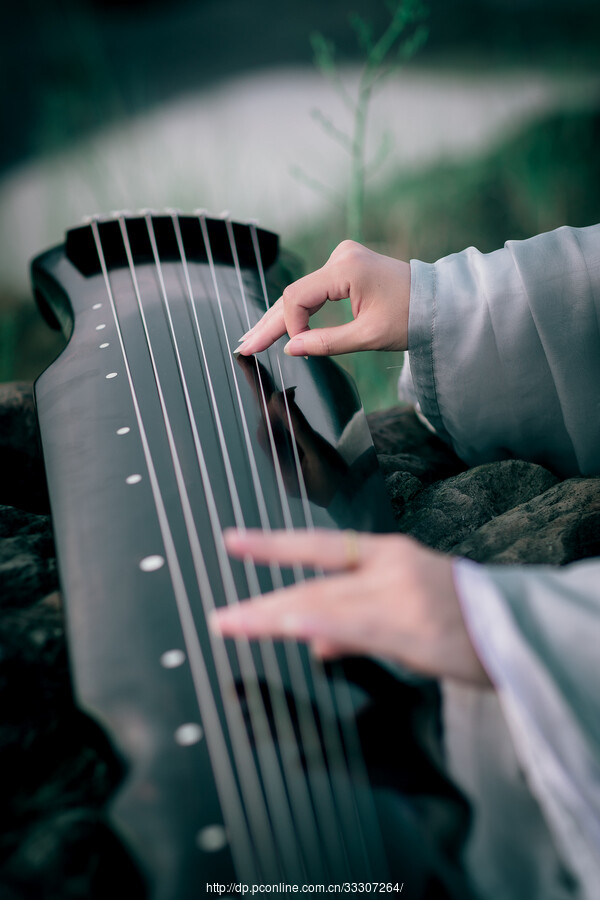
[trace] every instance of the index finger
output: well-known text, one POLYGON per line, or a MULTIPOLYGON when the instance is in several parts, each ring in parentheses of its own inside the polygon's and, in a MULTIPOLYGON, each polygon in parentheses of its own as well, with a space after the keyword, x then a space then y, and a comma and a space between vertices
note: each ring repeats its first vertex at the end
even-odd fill
POLYGON ((283 297, 280 297, 261 318, 244 336, 243 340, 233 353, 247 356, 267 348, 286 333, 286 327, 284 317, 283 297))
POLYGON ((322 568, 329 571, 358 568, 368 556, 368 551, 373 537, 367 534, 357 534, 352 531, 336 531, 325 529, 302 530, 292 531, 279 530, 267 532, 253 529, 246 530, 226 529, 224 533, 225 546, 230 554, 241 557, 248 556, 261 563, 277 562, 283 565, 299 564, 322 568))
POLYGON ((323 267, 301 278, 286 288, 283 294, 283 305, 285 322, 288 334, 292 337, 307 330, 310 316, 319 310, 328 300, 335 301, 348 298, 350 290, 350 285, 348 279, 341 275, 339 268, 326 263, 323 267))

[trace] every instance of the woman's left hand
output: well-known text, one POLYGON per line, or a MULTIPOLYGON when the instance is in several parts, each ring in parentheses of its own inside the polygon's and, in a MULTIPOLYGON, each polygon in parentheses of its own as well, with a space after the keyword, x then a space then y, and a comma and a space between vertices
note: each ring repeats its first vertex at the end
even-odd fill
POLYGON ((238 605, 220 609, 213 614, 211 626, 225 636, 270 637, 308 642, 316 655, 324 659, 351 654, 382 656, 429 676, 454 678, 484 686, 490 684, 467 632, 453 580, 451 558, 427 548, 407 536, 360 534, 322 530, 286 532, 236 531, 225 532, 226 547, 233 556, 253 558, 257 563, 299 564, 335 573, 322 578, 315 578, 238 605))

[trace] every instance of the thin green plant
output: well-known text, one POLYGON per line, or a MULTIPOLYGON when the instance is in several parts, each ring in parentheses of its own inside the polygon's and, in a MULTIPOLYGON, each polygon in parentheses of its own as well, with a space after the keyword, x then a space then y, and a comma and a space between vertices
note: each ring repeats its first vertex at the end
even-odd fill
MULTIPOLYGON (((340 128, 329 115, 318 108, 313 109, 311 115, 325 133, 345 151, 349 158, 349 168, 344 207, 345 211, 345 236, 358 241, 364 241, 364 217, 366 182, 382 166, 392 150, 393 142, 389 132, 385 132, 371 161, 367 159, 369 110, 374 96, 388 78, 416 54, 427 38, 427 28, 424 22, 426 10, 421 0, 385 0, 391 18, 380 37, 375 37, 372 24, 358 14, 351 14, 349 20, 364 56, 356 88, 352 91, 343 78, 335 58, 337 52, 333 42, 320 33, 314 33, 311 38, 316 66, 333 85, 352 117, 349 131, 340 128)), ((293 170, 294 176, 321 194, 332 197, 332 192, 327 186, 297 166, 293 170)))

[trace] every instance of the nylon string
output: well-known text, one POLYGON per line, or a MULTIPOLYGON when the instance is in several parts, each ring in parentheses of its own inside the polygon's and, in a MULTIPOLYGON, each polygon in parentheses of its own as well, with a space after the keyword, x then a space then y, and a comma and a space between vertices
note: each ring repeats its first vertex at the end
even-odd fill
MULTIPOLYGON (((281 857, 277 850, 278 838, 268 814, 241 709, 232 703, 224 703, 223 707, 228 726, 232 749, 239 777, 240 788, 263 870, 268 871, 281 871, 281 857), (256 843, 259 838, 262 844, 256 843)), ((119 222, 137 303, 149 353, 167 437, 181 505, 203 606, 207 613, 216 607, 206 568, 175 440, 148 327, 124 217, 120 216, 119 222)), ((216 506, 204 460, 201 455, 198 460, 206 478, 206 497, 220 569, 226 594, 232 603, 237 596, 222 537, 222 530, 214 525, 216 506)), ((222 690, 233 681, 233 675, 223 643, 209 633, 217 674, 222 690), (223 674, 227 666, 227 677, 223 674)))
MULTIPOLYGON (((283 694, 283 684, 273 643, 269 641, 260 641, 259 645, 266 675, 278 688, 270 697, 273 709, 275 725, 282 743, 280 749, 287 757, 282 759, 284 773, 296 819, 305 822, 313 818, 316 829, 301 828, 299 838, 307 859, 311 861, 311 867, 324 865, 316 823, 307 790, 305 778, 298 778, 298 767, 299 749, 287 703, 283 694), (288 747, 292 747, 292 758, 287 760, 289 752, 288 747)), ((174 213, 172 217, 176 233, 189 300, 200 344, 202 360, 209 385, 213 411, 218 427, 224 458, 230 458, 220 422, 220 415, 212 384, 212 380, 205 352, 187 260, 178 221, 174 213)), ((246 446, 250 448, 249 457, 253 482, 260 485, 260 479, 251 445, 249 430, 236 383, 241 412, 241 418, 246 446)), ((252 566, 254 577, 251 583, 257 586, 251 589, 251 596, 257 596, 260 592, 255 564, 247 558, 244 564, 252 566)), ((264 497, 258 497, 259 515, 262 523, 267 523, 264 497)), ((241 509, 235 480, 232 474, 229 487, 236 500, 234 507, 241 509)), ((240 528, 245 530, 245 522, 242 515, 235 523, 240 528)))
MULTIPOLYGON (((365 843, 365 824, 369 822, 367 829, 379 837, 374 843, 377 848, 383 846, 382 836, 369 779, 356 726, 354 720, 356 712, 347 680, 340 663, 330 663, 333 670, 333 677, 330 682, 333 695, 333 699, 325 688, 322 679, 317 679, 315 685, 320 700, 334 716, 335 714, 334 704, 343 711, 338 720, 347 750, 348 766, 352 783, 359 779, 369 786, 364 802, 360 802, 354 790, 347 795, 341 791, 340 801, 344 808, 345 814, 357 819, 359 823, 359 834, 365 859, 370 863, 372 860, 365 843), (348 803, 353 803, 353 808, 348 810, 348 803)), ((292 435, 292 444, 297 472, 301 486, 301 495, 307 530, 314 531, 315 529, 294 434, 293 425, 279 355, 277 361, 289 428, 292 435)), ((381 852, 379 863, 383 868, 377 868, 377 875, 383 877, 387 871, 387 864, 381 852)), ((326 577, 322 567, 317 567, 314 574, 317 579, 326 577)), ((343 748, 336 733, 336 754, 343 754, 343 748)))
POLYGON ((212 692, 206 689, 209 681, 189 600, 156 471, 139 405, 121 329, 97 223, 92 220, 91 227, 122 356, 142 446, 166 557, 166 561, 179 615, 187 657, 189 661, 194 689, 205 731, 205 735, 227 831, 231 837, 231 851, 237 871, 247 873, 252 879, 257 877, 254 849, 241 798, 233 771, 224 735, 212 692))
MULTIPOLYGON (((294 525, 283 481, 279 457, 275 443, 267 406, 267 400, 258 360, 254 357, 265 422, 268 432, 278 488, 286 530, 293 531, 294 525)), ((361 825, 355 815, 348 818, 348 811, 352 814, 355 810, 349 809, 345 790, 335 788, 337 779, 329 775, 330 800, 328 818, 334 826, 338 824, 343 834, 345 826, 351 827, 353 817, 357 835, 361 840, 361 849, 363 856, 367 859, 361 834, 361 825), (336 816, 334 797, 340 813, 336 816)), ((340 744, 337 717, 330 701, 327 716, 320 715, 323 743, 327 750, 327 758, 337 766, 346 767, 346 761, 340 744), (336 724, 331 727, 331 718, 336 724)), ((249 311, 232 224, 228 219, 226 224, 248 328, 251 324, 249 311)), ((324 673, 315 660, 309 657, 309 665, 313 678, 317 699, 317 707, 323 708, 324 673)), ((310 512, 306 491, 301 471, 298 466, 297 448, 293 428, 291 428, 292 445, 294 450, 305 515, 310 512)), ((294 666, 306 683, 298 644, 291 644, 289 648, 294 666)), ((293 568, 296 583, 305 581, 303 568, 296 564, 293 568)), ((262 264, 259 273, 264 294, 267 291, 262 264)), ((310 728, 309 738, 320 743, 316 730, 310 728)), ((354 853, 345 846, 347 859, 354 859, 354 853)), ((331 772, 332 767, 327 765, 327 771, 331 772)), ((279 570, 279 582, 281 583, 281 570, 279 570)), ((287 396, 284 392, 285 401, 287 407, 287 396)), ((346 842, 351 845, 352 839, 346 842)), ((305 723, 309 726, 313 723, 305 723)))
MULTIPOLYGON (((283 766, 284 785, 273 743, 269 741, 258 744, 257 751, 260 758, 265 789, 270 805, 273 820, 277 822, 278 841, 286 855, 296 857, 295 848, 298 835, 288 800, 286 784, 293 799, 295 792, 295 780, 283 766)), ((203 483, 206 491, 212 497, 212 489, 198 431, 174 326, 151 217, 146 215, 146 220, 172 341, 176 356, 196 451, 201 463, 203 483)), ((237 527, 245 527, 240 503, 206 355, 202 333, 198 323, 198 336, 201 357, 214 413, 237 527)), ((276 714, 286 716, 285 738, 295 741, 293 729, 287 705, 282 699, 283 688, 272 642, 263 648, 267 659, 263 660, 267 674, 271 673, 276 689, 274 693, 269 690, 272 708, 276 714)), ((258 684, 258 676, 247 639, 237 639, 236 644, 248 696, 251 688, 258 684)), ((262 694, 254 690, 256 705, 250 703, 249 708, 255 734, 269 734, 268 718, 262 694)), ((249 559, 244 561, 246 574, 256 596, 260 592, 255 564, 249 559)), ((211 501, 212 523, 222 542, 222 530, 215 504, 211 501)), ((191 292, 188 266, 184 251, 185 278, 191 292)), ((222 564, 227 567, 229 577, 233 579, 227 555, 222 564)), ((239 602, 238 595, 226 597, 228 604, 239 602)), ((194 318, 198 322, 192 291, 190 297, 194 318)), ((292 860, 297 870, 300 865, 299 859, 292 860)), ((318 844, 313 844, 310 851, 318 850, 318 844)), ((305 806, 301 813, 305 815, 309 811, 305 806)))
MULTIPOLYGON (((340 664, 334 664, 334 677, 331 682, 333 692, 338 708, 348 711, 350 715, 342 715, 339 721, 348 752, 344 754, 339 738, 339 731, 333 734, 335 755, 339 758, 340 753, 347 759, 351 786, 362 781, 369 789, 358 798, 355 790, 351 791, 353 809, 348 809, 348 797, 344 791, 337 792, 337 797, 346 815, 358 823, 358 831, 364 856, 368 863, 374 862, 373 853, 369 854, 366 847, 365 831, 375 834, 378 839, 372 842, 378 856, 376 873, 377 877, 382 877, 389 870, 382 850, 383 846, 381 830, 355 720, 355 709, 350 689, 340 664)), ((276 358, 298 481, 307 530, 314 531, 315 527, 299 455, 279 354, 277 351, 276 358)), ((250 231, 266 308, 270 306, 261 251, 255 224, 251 222, 250 231)), ((329 714, 336 716, 333 699, 326 689, 324 679, 316 677, 315 688, 318 692, 319 701, 325 705, 329 714)), ((322 568, 316 568, 315 572, 316 578, 322 578, 325 574, 322 568)), ((316 666, 316 661, 311 657, 311 665, 316 666)), ((246 313, 248 318, 248 307, 245 303, 246 313)), ((248 327, 254 324, 249 321, 248 327)))
MULTIPOLYGON (((316 767, 310 766, 306 775, 310 786, 314 804, 321 820, 314 818, 315 826, 320 825, 321 839, 327 848, 335 870, 339 871, 347 859, 344 849, 339 840, 330 787, 327 777, 324 783, 316 767)), ((320 754, 320 744, 314 714, 301 669, 296 662, 295 656, 299 649, 294 645, 285 644, 284 650, 295 694, 303 702, 297 703, 298 722, 305 746, 314 748, 315 755, 320 754)), ((254 486, 262 496, 261 506, 266 507, 244 409, 237 379, 236 365, 231 354, 228 354, 230 368, 245 436, 248 455, 252 463, 252 469, 256 474, 254 486)), ((211 245, 204 216, 200 215, 199 220, 202 232, 226 346, 230 347, 230 339, 225 321, 220 290, 215 268, 211 245)), ((276 672, 280 673, 272 642, 262 642, 270 647, 276 672)), ((278 485, 280 493, 284 490, 280 469, 279 472, 278 485)), ((299 747, 296 747, 295 765, 300 755, 299 747)), ((267 515, 266 525, 270 528, 267 515)), ((321 753, 321 763, 325 764, 321 753)))

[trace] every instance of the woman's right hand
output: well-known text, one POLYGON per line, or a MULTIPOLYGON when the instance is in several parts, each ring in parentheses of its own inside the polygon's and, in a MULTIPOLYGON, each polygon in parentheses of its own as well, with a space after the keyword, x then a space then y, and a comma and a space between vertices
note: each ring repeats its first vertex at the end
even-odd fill
POLYGON ((287 354, 294 356, 326 356, 362 350, 407 350, 408 318, 410 295, 410 264, 376 253, 353 241, 343 241, 333 252, 323 267, 288 286, 276 302, 244 337, 236 352, 247 356, 265 349, 287 332, 291 339, 284 349, 287 354), (354 319, 349 323, 331 327, 310 329, 309 318, 329 300, 333 301, 350 298, 354 319))

